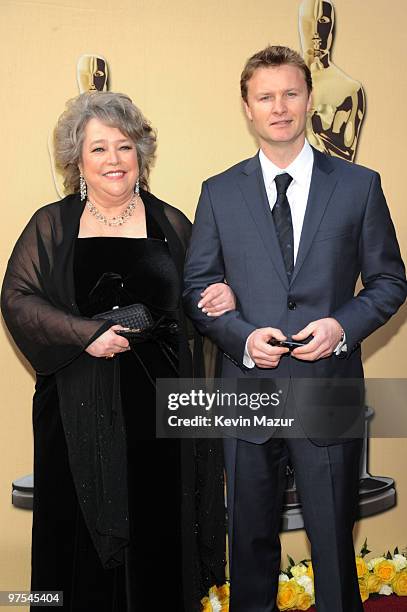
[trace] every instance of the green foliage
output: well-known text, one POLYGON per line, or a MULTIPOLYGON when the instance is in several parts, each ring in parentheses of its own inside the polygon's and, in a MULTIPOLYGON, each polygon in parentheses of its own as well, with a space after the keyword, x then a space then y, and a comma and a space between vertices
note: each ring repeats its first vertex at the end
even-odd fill
POLYGON ((360 556, 363 558, 371 552, 368 548, 367 543, 367 537, 364 542, 360 551, 360 556))
POLYGON ((302 560, 301 560, 299 564, 302 564, 308 567, 311 562, 311 559, 304 559, 302 560))

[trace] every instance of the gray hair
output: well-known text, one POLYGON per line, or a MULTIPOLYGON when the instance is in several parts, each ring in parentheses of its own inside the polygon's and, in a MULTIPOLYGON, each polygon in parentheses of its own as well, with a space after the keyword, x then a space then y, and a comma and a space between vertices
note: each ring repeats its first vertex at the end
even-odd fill
POLYGON ((143 188, 148 189, 148 180, 150 169, 154 159, 156 147, 156 133, 142 113, 132 102, 128 96, 120 93, 95 91, 84 93, 68 101, 66 109, 59 119, 54 132, 54 150, 56 167, 64 175, 64 185, 66 193, 74 193, 79 191, 79 179, 80 173, 78 165, 81 162, 85 128, 89 120, 95 118, 107 125, 117 128, 127 137, 133 141, 136 147, 140 176, 139 174, 140 184, 143 188))

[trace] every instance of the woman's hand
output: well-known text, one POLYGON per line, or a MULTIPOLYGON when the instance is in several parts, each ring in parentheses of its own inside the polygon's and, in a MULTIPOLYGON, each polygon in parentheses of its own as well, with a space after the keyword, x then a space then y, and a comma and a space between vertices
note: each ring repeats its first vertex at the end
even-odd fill
POLYGON ((94 357, 99 357, 112 358, 118 353, 126 351, 130 349, 129 342, 126 338, 116 334, 114 330, 120 330, 127 329, 119 325, 115 325, 102 334, 85 349, 87 353, 88 353, 94 357))
POLYGON ((210 316, 217 317, 236 308, 236 301, 235 296, 231 288, 225 283, 216 283, 207 287, 201 294, 202 298, 198 304, 198 308, 201 308, 203 312, 210 316))

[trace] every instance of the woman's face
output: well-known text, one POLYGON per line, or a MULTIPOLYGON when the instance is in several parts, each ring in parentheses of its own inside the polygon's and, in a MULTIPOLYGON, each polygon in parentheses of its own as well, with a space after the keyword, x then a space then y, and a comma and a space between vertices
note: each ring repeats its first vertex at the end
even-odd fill
POLYGON ((85 135, 82 150, 82 159, 79 166, 87 184, 88 194, 90 200, 102 205, 106 205, 124 202, 132 197, 135 184, 139 174, 139 169, 135 144, 117 128, 106 125, 94 117, 86 124, 85 135))

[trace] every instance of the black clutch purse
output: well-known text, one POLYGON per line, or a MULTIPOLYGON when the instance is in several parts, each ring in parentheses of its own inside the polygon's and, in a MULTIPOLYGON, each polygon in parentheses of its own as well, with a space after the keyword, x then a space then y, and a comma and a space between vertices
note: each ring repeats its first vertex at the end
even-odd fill
POLYGON ((178 356, 172 345, 180 333, 179 323, 174 320, 169 320, 163 315, 155 322, 153 317, 147 306, 141 303, 137 303, 124 307, 115 307, 111 310, 94 315, 91 319, 106 320, 110 322, 114 325, 118 324, 129 329, 115 331, 115 333, 128 339, 130 343, 130 347, 146 374, 151 383, 155 387, 155 378, 151 375, 146 366, 134 348, 134 344, 150 341, 155 342, 160 348, 176 376, 178 376, 178 356))
POLYGON ((154 327, 154 320, 148 308, 143 303, 138 303, 123 307, 115 307, 108 311, 94 315, 92 318, 97 319, 107 320, 114 325, 121 325, 128 330, 118 330, 116 333, 125 337, 130 340, 140 339, 154 327))

